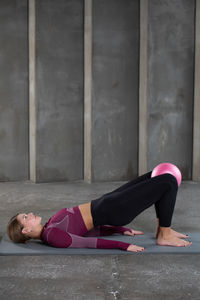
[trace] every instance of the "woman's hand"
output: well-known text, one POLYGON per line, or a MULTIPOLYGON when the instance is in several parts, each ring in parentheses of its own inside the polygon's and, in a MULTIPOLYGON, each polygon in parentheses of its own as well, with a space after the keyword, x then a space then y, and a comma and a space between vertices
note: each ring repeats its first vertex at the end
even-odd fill
POLYGON ((132 243, 127 249, 127 251, 134 252, 141 252, 145 250, 145 249, 146 248, 135 245, 132 245, 132 243))
POLYGON ((126 231, 125 230, 124 235, 134 236, 135 235, 141 235, 145 233, 141 231, 135 231, 137 230, 129 229, 132 231, 126 231))

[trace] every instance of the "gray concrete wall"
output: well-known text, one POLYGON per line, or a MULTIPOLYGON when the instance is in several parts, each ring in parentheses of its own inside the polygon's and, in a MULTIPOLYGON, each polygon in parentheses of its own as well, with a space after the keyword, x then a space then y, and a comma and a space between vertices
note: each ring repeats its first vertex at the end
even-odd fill
POLYGON ((165 161, 169 161, 178 165, 182 172, 183 178, 187 179, 191 179, 192 163, 193 113, 193 98, 194 54, 194 41, 195 1, 182 0, 168 1, 153 0, 149 2, 149 36, 148 40, 149 44, 148 63, 148 155, 147 159, 148 163, 148 169, 152 169, 157 164, 165 161))
POLYGON ((28 155, 28 55, 27 8, 27 0, 1 0, 0 3, 0 181, 7 181, 24 180, 28 179, 29 168, 28 155))
POLYGON ((137 175, 138 145, 138 103, 139 39, 139 1, 128 0, 124 2, 124 0, 95 0, 93 3, 93 56, 92 63, 93 67, 92 78, 92 174, 92 180, 127 180, 132 178, 137 175))
MULTIPOLYGON (((34 137, 36 142, 36 159, 32 162, 36 170, 36 182, 83 179, 84 161, 84 111, 84 79, 84 34, 84 0, 36 0, 36 95, 35 99, 36 109, 36 129, 34 137)), ((91 153, 90 157, 92 181, 105 180, 127 180, 138 175, 138 151, 139 139, 138 135, 139 69, 139 20, 140 0, 95 0, 91 2, 93 6, 92 15, 93 23, 89 31, 93 30, 92 41, 92 108, 92 131, 90 143, 91 153)), ((147 111, 147 138, 143 141, 147 147, 147 170, 152 169, 158 162, 169 161, 180 166, 184 179, 191 179, 192 161, 193 98, 195 10, 195 0, 174 0, 168 1, 149 0, 148 21, 149 29, 147 37, 148 46, 147 111)), ((29 179, 29 129, 30 123, 28 89, 28 0, 1 0, 0 5, 0 132, 0 181, 24 180, 29 179)), ((140 121, 140 128, 145 124, 140 121)))
POLYGON ((83 0, 61 0, 57 1, 51 0, 36 1, 36 93, 37 115, 37 147, 36 172, 37 182, 82 179, 83 177, 83 14, 83 0))

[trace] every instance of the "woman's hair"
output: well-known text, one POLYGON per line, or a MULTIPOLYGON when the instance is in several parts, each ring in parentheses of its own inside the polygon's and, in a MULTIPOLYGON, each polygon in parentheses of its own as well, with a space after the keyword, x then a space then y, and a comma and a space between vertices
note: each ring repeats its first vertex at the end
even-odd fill
POLYGON ((18 214, 16 214, 16 215, 12 217, 8 223, 7 228, 7 233, 10 239, 15 243, 25 243, 32 238, 25 236, 22 232, 23 226, 17 219, 18 214))

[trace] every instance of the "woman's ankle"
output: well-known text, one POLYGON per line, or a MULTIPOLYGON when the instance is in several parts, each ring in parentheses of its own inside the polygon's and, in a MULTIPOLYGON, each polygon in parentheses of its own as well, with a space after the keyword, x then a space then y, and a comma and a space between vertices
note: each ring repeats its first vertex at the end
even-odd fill
POLYGON ((165 227, 159 226, 158 231, 158 236, 166 237, 171 235, 171 227, 165 227))

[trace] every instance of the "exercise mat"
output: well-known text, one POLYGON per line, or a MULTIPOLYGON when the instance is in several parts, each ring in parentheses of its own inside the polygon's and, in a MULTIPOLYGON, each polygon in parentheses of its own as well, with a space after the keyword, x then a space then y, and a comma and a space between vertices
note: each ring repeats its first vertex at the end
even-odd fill
POLYGON ((122 235, 114 235, 107 237, 102 237, 110 240, 117 240, 138 245, 144 247, 145 251, 136 253, 117 249, 104 249, 82 248, 57 248, 47 245, 46 245, 39 240, 32 240, 26 244, 15 244, 9 240, 7 234, 4 234, 0 242, 0 255, 93 255, 105 255, 109 254, 116 255, 120 254, 133 255, 140 255, 157 253, 160 254, 189 254, 200 253, 200 233, 187 233, 190 237, 186 240, 192 241, 192 245, 188 247, 182 247, 160 246, 156 245, 156 240, 153 233, 147 233, 143 235, 137 235, 133 237, 122 235))

